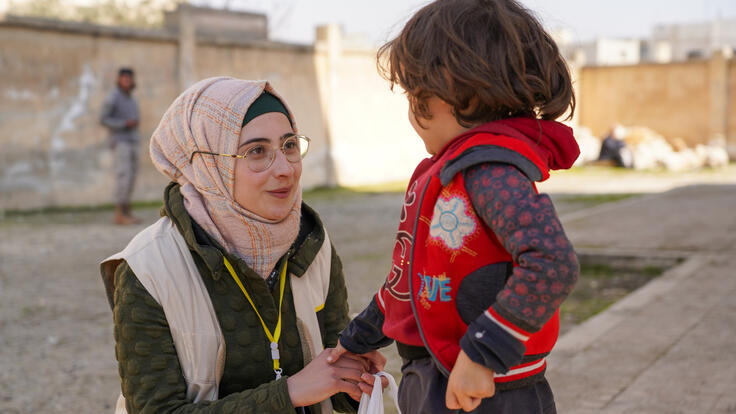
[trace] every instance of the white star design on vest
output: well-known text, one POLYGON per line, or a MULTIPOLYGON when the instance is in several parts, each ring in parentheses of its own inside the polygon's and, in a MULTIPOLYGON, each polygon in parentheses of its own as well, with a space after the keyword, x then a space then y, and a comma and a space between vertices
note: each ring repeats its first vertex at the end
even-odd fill
POLYGON ((459 197, 454 197, 447 199, 439 198, 435 206, 430 227, 430 236, 434 238, 439 238, 448 248, 456 250, 461 248, 465 237, 473 233, 476 228, 476 223, 466 212, 467 208, 463 199, 459 197))

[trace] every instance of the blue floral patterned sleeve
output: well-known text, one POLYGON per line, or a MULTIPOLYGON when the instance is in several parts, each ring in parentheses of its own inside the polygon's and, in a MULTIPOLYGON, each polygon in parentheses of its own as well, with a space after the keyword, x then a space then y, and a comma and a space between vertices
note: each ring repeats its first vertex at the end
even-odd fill
MULTIPOLYGON (((531 181, 518 169, 512 165, 497 163, 484 163, 470 167, 464 171, 466 190, 471 198, 474 209, 511 255, 516 265, 492 306, 493 310, 507 320, 527 332, 536 332, 550 319, 574 287, 579 273, 579 266, 575 252, 564 232, 549 196, 537 193, 531 181)), ((474 360, 502 373, 521 362, 525 349, 524 344, 485 317, 479 317, 470 326, 461 343, 463 350, 474 360), (486 335, 475 335, 484 330, 486 335)))

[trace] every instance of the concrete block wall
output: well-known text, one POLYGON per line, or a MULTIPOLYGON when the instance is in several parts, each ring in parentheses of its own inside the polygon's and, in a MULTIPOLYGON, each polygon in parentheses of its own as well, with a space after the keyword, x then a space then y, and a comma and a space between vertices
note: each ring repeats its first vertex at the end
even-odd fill
MULTIPOLYGON (((47 26, 40 24, 0 24, 0 149, 0 209, 21 209, 63 205, 88 205, 109 202, 112 194, 111 153, 107 147, 106 132, 99 124, 99 110, 106 95, 114 86, 118 65, 133 66, 140 74, 136 94, 141 106, 142 153, 145 157, 147 140, 167 106, 178 95, 178 86, 169 80, 176 77, 176 39, 159 33, 144 37, 132 37, 109 31, 92 31, 89 27, 47 26)), ((160 196, 165 179, 154 170, 151 162, 143 162, 136 190, 136 199, 152 199, 160 196)))
POLYGON ((285 98, 294 112, 301 132, 311 137, 313 144, 305 161, 302 183, 305 188, 326 185, 356 185, 408 179, 415 165, 426 153, 406 118, 408 106, 403 96, 389 91, 388 85, 375 71, 375 50, 341 50, 339 29, 334 25, 320 30, 331 35, 332 48, 322 45, 328 40, 323 35, 315 46, 293 45, 260 40, 202 36, 193 32, 147 31, 35 19, 8 17, 0 22, 0 199, 0 210, 110 203, 112 189, 111 154, 106 141, 107 131, 98 124, 99 111, 103 100, 114 84, 118 66, 130 66, 136 70, 138 86, 134 93, 141 106, 141 168, 134 194, 136 200, 158 200, 167 180, 152 166, 147 151, 149 138, 167 108, 180 91, 197 80, 212 76, 230 76, 247 79, 268 79, 285 98))
MULTIPOLYGON (((148 139, 165 111, 181 90, 200 79, 212 76, 230 76, 247 79, 267 79, 285 97, 295 114, 300 131, 313 139, 313 145, 304 163, 303 184, 305 188, 326 185, 358 185, 407 180, 419 160, 427 155, 421 142, 407 120, 408 104, 401 91, 391 93, 388 83, 377 74, 374 49, 357 49, 343 45, 339 26, 329 25, 318 28, 315 45, 292 45, 260 39, 216 36, 191 30, 145 30, 6 16, 0 23, 0 210, 100 204, 111 201, 112 159, 106 140, 107 131, 98 124, 99 110, 106 94, 113 88, 118 66, 130 66, 136 69, 138 86, 135 93, 141 105, 142 164, 134 195, 135 200, 158 200, 167 180, 155 170, 147 155, 148 139)), ((614 122, 647 126, 669 137, 682 137, 689 144, 703 143, 718 135, 726 138, 732 158, 736 156, 736 64, 728 52, 718 52, 709 60, 666 64, 653 64, 613 67, 573 67, 579 109, 572 122, 590 127, 596 135, 604 135, 614 122)), ((179 14, 179 28, 194 27, 186 23, 198 9, 188 8, 179 14)))
POLYGON ((582 67, 577 86, 579 92, 578 123, 591 128, 594 134, 604 136, 615 122, 630 126, 636 125, 649 127, 669 138, 681 137, 690 145, 705 143, 718 136, 725 138, 732 159, 736 159, 736 65, 729 51, 715 51, 710 59, 662 64, 648 64, 625 66, 582 67))

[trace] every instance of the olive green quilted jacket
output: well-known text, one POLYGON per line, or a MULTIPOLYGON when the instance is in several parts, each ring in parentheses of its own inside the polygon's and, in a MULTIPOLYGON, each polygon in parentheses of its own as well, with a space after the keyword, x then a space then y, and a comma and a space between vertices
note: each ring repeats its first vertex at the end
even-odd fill
MULTIPOLYGON (((163 309, 149 294, 126 263, 122 263, 115 272, 115 287, 113 303, 115 348, 122 388, 128 413, 287 413, 302 412, 291 404, 285 379, 304 367, 300 337, 298 333, 290 283, 286 283, 282 312, 282 336, 280 341, 281 365, 284 371, 283 379, 275 380, 270 355, 269 342, 255 313, 223 264, 224 253, 243 281, 268 327, 276 326, 278 307, 278 287, 272 290, 243 260, 228 254, 193 221, 185 210, 178 184, 172 183, 165 190, 162 214, 169 217, 185 239, 208 291, 226 343, 226 360, 217 401, 194 403, 186 400, 186 386, 163 309)), ((323 341, 326 347, 335 347, 340 332, 348 321, 347 293, 341 262, 333 248, 329 290, 324 309, 318 315, 323 341)), ((316 212, 303 203, 300 233, 288 256, 288 272, 298 277, 305 272, 316 255, 325 237, 324 228, 316 212)), ((353 413, 357 404, 343 393, 332 398, 334 410, 353 413)), ((305 412, 317 412, 318 406, 308 407, 305 412)))

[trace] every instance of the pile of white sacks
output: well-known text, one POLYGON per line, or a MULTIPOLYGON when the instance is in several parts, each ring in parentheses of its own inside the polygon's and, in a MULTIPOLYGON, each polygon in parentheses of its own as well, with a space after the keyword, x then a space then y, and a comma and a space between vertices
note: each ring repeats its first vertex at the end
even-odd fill
POLYGON ((596 137, 588 127, 580 126, 573 126, 574 135, 580 149, 580 155, 572 166, 582 166, 598 159, 601 149, 602 139, 596 137))
POLYGON ((632 154, 634 168, 638 170, 656 169, 662 167, 670 171, 685 171, 705 167, 719 168, 728 165, 729 157, 725 149, 725 138, 717 137, 710 141, 707 145, 699 144, 693 148, 688 146, 681 138, 675 138, 669 141, 650 129, 643 127, 631 127, 627 129, 623 139, 632 154))
MULTIPOLYGON (((649 128, 636 126, 632 127, 624 127, 618 126, 614 130, 618 138, 623 140, 633 159, 633 168, 638 170, 665 169, 669 171, 687 171, 704 167, 719 168, 729 164, 729 156, 725 149, 726 143, 724 136, 716 136, 706 144, 698 144, 694 147, 689 147, 682 138, 667 139, 649 128)), ((575 127, 575 135, 581 148, 581 155, 574 165, 582 165, 596 160, 599 154, 602 140, 596 137, 585 127, 575 127)))

